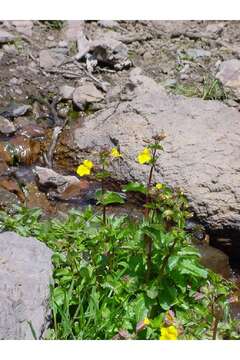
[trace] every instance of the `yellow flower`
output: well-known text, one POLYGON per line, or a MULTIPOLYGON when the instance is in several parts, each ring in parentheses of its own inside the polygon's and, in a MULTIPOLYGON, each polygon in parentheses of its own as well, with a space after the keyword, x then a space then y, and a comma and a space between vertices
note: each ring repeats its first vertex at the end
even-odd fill
POLYGON ((152 159, 152 155, 150 149, 148 148, 144 148, 142 152, 140 152, 137 158, 138 162, 141 164, 149 163, 152 159))
POLYGON ((83 164, 79 165, 76 172, 80 176, 90 175, 92 167, 93 167, 93 163, 89 160, 85 160, 84 159, 83 164))
POLYGON ((83 163, 83 165, 89 169, 90 171, 93 167, 93 165, 92 161, 88 160, 84 160, 83 163))
POLYGON ((161 190, 163 186, 163 184, 159 183, 158 182, 155 186, 155 187, 157 190, 161 190))
POLYGON ((150 324, 150 320, 146 317, 146 319, 145 317, 143 321, 144 325, 149 325, 150 324))
POLYGON ((118 158, 122 156, 120 152, 119 152, 117 148, 112 148, 111 152, 111 156, 115 158, 118 158))
POLYGON ((162 340, 177 340, 178 333, 177 328, 173 325, 172 325, 168 327, 161 327, 161 335, 159 339, 162 340))

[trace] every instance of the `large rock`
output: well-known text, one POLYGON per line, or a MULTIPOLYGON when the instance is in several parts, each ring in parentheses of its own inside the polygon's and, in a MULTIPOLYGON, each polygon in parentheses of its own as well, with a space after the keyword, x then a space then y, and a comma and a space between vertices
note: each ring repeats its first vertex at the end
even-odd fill
POLYGON ((224 86, 231 88, 238 98, 240 97, 240 60, 236 59, 230 59, 232 60, 223 61, 220 65, 219 71, 216 76, 216 78, 220 80, 224 86))
POLYGON ((144 139, 151 139, 152 135, 159 132, 163 129, 167 135, 164 144, 165 151, 161 155, 156 170, 155 181, 163 181, 169 185, 181 187, 187 196, 193 209, 200 220, 214 229, 220 229, 227 227, 240 229, 240 168, 239 164, 240 144, 240 116, 238 110, 230 108, 218 101, 206 101, 196 98, 186 98, 182 96, 169 96, 164 89, 153 80, 140 74, 140 69, 134 69, 131 73, 125 96, 125 101, 119 104, 117 102, 109 104, 109 108, 88 118, 82 126, 74 131, 75 148, 79 159, 89 158, 95 161, 94 152, 101 146, 106 145, 113 146, 110 137, 118 140, 125 159, 120 166, 116 166, 115 172, 119 179, 126 181, 131 180, 146 181, 149 168, 145 165, 141 166, 136 161, 137 153, 145 147, 144 139))
POLYGON ((20 236, 13 232, 5 232, 0 235, 0 339, 12 339, 21 340, 34 338, 31 325, 38 339, 40 339, 49 322, 49 304, 50 290, 49 286, 51 281, 52 271, 51 257, 53 253, 44 244, 33 238, 28 238, 20 236))

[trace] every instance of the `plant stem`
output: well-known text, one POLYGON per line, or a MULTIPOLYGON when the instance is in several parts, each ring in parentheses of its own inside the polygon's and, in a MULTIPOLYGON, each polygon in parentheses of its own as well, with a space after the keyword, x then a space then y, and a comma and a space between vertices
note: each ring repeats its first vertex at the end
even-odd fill
POLYGON ((212 340, 216 340, 217 334, 217 330, 219 321, 219 317, 215 316, 213 322, 213 331, 212 340))
MULTIPOLYGON (((103 217, 103 224, 106 225, 106 206, 104 205, 102 205, 103 217)), ((103 198, 105 191, 105 187, 104 178, 102 178, 101 182, 101 186, 102 198, 103 198)), ((103 174, 105 170, 104 163, 103 161, 102 168, 103 174)))
MULTIPOLYGON (((145 280, 148 282, 150 278, 152 267, 152 249, 153 245, 152 240, 149 236, 145 235, 146 248, 147 260, 147 268, 145 280)), ((155 160, 157 149, 154 149, 153 154, 153 162, 150 169, 147 185, 147 192, 146 197, 145 204, 147 204, 149 199, 149 191, 151 184, 153 173, 153 172, 155 165, 155 160)), ((145 208, 144 215, 146 219, 149 215, 149 209, 147 208, 145 208)))
POLYGON ((160 280, 163 275, 165 270, 165 269, 167 265, 167 263, 169 259, 172 254, 174 249, 177 242, 177 238, 176 237, 172 245, 169 249, 169 253, 165 256, 163 260, 162 265, 159 272, 159 278, 160 280))

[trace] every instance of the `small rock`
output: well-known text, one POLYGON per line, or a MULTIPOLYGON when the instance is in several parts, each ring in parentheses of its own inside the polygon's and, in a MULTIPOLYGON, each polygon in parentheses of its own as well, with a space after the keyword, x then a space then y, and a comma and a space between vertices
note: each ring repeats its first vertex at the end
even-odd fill
POLYGON ((59 174, 52 169, 36 166, 34 170, 40 187, 47 189, 48 195, 49 198, 63 200, 69 200, 75 198, 79 198, 82 192, 88 190, 88 182, 85 180, 79 180, 76 176, 72 176, 68 175, 67 176, 59 174))
POLYGON ((98 23, 98 25, 104 28, 119 28, 119 25, 117 21, 111 20, 99 20, 98 23))
POLYGON ((75 89, 74 87, 68 85, 64 85, 60 87, 59 92, 60 96, 65 100, 71 100, 73 97, 73 93, 75 89))
POLYGON ((121 70, 124 68, 128 68, 133 65, 131 61, 128 57, 128 47, 121 42, 110 37, 105 37, 104 39, 96 40, 91 42, 90 47, 90 53, 94 55, 94 56, 98 61, 99 65, 107 66, 115 69, 116 70, 121 70))
POLYGON ((7 54, 14 56, 16 56, 18 52, 15 46, 14 45, 4 44, 2 48, 7 54))
POLYGON ((14 41, 16 37, 8 32, 4 30, 0 30, 0 44, 9 43, 7 42, 12 42, 14 41))
POLYGON ((104 99, 104 95, 91 83, 87 83, 78 87, 74 90, 73 97, 73 101, 76 106, 81 110, 85 110, 83 109, 89 104, 93 103, 100 102, 104 99))
POLYGON ((231 88, 238 97, 240 96, 240 60, 236 59, 232 59, 232 60, 223 61, 220 66, 219 68, 219 72, 216 74, 216 78, 221 81, 222 84, 227 87, 231 88))
POLYGON ((31 106, 29 105, 13 103, 11 103, 11 104, 4 108, 0 109, 0 115, 6 117, 7 119, 11 119, 16 117, 24 115, 30 110, 31 110, 31 106))
POLYGON ((51 69, 59 66, 64 62, 66 58, 65 55, 58 51, 51 49, 47 50, 41 50, 39 54, 39 59, 40 67, 45 69, 47 70, 51 70, 51 69))
POLYGON ((12 21, 12 24, 16 27, 16 31, 27 36, 31 37, 32 35, 33 22, 29 20, 19 20, 15 21, 12 21))
POLYGON ((200 58, 209 57, 211 56, 211 52, 203 49, 187 49, 186 52, 186 54, 190 57, 194 59, 200 58))
POLYGON ((47 37, 47 40, 52 41, 54 41, 54 36, 50 35, 47 37))
POLYGON ((16 129, 13 123, 11 122, 7 119, 1 116, 0 117, 0 133, 8 135, 13 133, 17 130, 16 129))
POLYGON ((0 338, 4 340, 33 340, 34 338, 31 326, 34 330, 37 339, 41 339, 43 333, 49 325, 49 319, 50 311, 49 307, 50 293, 50 286, 52 279, 52 264, 51 262, 52 252, 46 245, 34 238, 30 237, 22 237, 13 232, 4 232, 0 234, 0 251, 1 255, 0 268, 0 338))

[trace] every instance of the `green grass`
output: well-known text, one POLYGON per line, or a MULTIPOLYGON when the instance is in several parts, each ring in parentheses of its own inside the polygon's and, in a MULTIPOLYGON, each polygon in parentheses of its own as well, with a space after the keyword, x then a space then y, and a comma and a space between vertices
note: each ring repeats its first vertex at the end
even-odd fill
POLYGON ((204 100, 216 100, 223 101, 229 98, 230 95, 228 90, 227 92, 222 85, 219 80, 215 79, 213 79, 210 77, 206 77, 203 82, 203 84, 198 84, 190 82, 190 83, 177 82, 177 84, 170 86, 170 90, 175 94, 178 95, 182 95, 188 97, 198 97, 203 99, 204 100))

